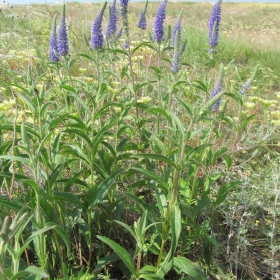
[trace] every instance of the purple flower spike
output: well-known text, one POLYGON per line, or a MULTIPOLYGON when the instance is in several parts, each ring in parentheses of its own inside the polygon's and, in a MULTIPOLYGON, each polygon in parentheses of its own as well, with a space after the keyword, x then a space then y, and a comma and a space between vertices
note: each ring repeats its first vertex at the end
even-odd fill
POLYGON ((65 3, 62 7, 62 12, 60 21, 59 25, 57 41, 58 48, 58 52, 59 56, 65 56, 69 54, 68 38, 66 21, 65 16, 65 3))
POLYGON ((175 74, 179 69, 179 64, 181 52, 180 47, 180 37, 179 39, 180 34, 179 30, 177 30, 175 35, 174 46, 174 50, 173 57, 171 65, 171 69, 175 74))
POLYGON ((128 4, 129 0, 120 0, 120 2, 121 6, 127 8, 128 6, 128 4))
POLYGON ((210 52, 215 52, 215 49, 214 49, 218 44, 219 35, 219 31, 221 16, 221 4, 222 0, 218 0, 214 5, 211 15, 209 23, 209 36, 210 52))
POLYGON ((50 37, 50 48, 49 53, 50 57, 50 61, 54 62, 58 62, 59 61, 58 52, 57 40, 56 27, 56 17, 55 15, 53 22, 52 29, 50 37))
POLYGON ((172 47, 174 47, 176 35, 177 31, 178 31, 179 40, 181 43, 181 21, 183 13, 183 11, 182 9, 178 17, 176 24, 175 23, 173 32, 172 41, 172 47))
POLYGON ((145 11, 142 11, 140 15, 139 23, 138 23, 137 27, 143 30, 146 30, 147 24, 146 14, 145 11))
MULTIPOLYGON (((211 94, 211 98, 213 98, 218 94, 222 92, 222 87, 224 75, 224 68, 223 64, 221 64, 220 68, 219 77, 218 75, 218 80, 211 94)), ((219 111, 220 103, 221 102, 221 98, 219 98, 212 107, 213 110, 216 114, 219 111)))
POLYGON ((102 21, 107 2, 105 2, 102 8, 96 16, 93 22, 92 31, 92 48, 95 49, 101 49, 103 46, 103 41, 102 25, 102 21))
POLYGON ((121 12, 122 20, 125 21, 127 16, 128 10, 128 2, 130 1, 126 0, 120 0, 121 10, 121 12))
POLYGON ((164 32, 164 28, 163 24, 164 20, 166 17, 166 12, 167 0, 164 0, 160 5, 157 12, 154 24, 154 38, 157 43, 159 43, 163 40, 164 32))
POLYGON ((110 7, 109 8, 109 15, 108 26, 106 34, 106 37, 107 39, 111 37, 111 35, 115 34, 115 33, 117 30, 117 15, 116 4, 116 0, 114 0, 110 7))
POLYGON ((243 84, 240 91, 238 92, 242 95, 243 95, 250 89, 251 85, 251 81, 248 80, 247 82, 243 84))
POLYGON ((148 0, 147 0, 145 6, 144 10, 141 12, 139 22, 137 27, 143 30, 146 30, 147 26, 147 22, 146 13, 148 4, 148 0))

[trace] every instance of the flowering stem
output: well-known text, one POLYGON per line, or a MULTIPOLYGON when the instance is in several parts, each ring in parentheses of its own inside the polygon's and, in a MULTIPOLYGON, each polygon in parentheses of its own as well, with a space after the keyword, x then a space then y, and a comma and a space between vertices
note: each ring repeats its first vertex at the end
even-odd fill
MULTIPOLYGON (((161 97, 160 86, 161 84, 160 77, 158 77, 158 85, 157 83, 158 89, 158 97, 157 95, 158 101, 158 106, 160 109, 161 105, 161 97)), ((160 70, 161 62, 161 50, 160 43, 158 43, 158 67, 160 70)), ((159 134, 160 130, 160 114, 158 114, 157 119, 157 131, 159 134)))

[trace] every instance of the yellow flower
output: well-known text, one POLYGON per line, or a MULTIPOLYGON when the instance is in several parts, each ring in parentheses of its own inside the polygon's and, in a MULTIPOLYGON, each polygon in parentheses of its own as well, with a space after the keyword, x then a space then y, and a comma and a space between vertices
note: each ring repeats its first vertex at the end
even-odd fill
POLYGON ((144 103, 145 104, 149 103, 152 99, 153 98, 147 97, 142 97, 136 101, 138 102, 136 103, 144 103))
POLYGON ((117 113, 121 112, 121 107, 117 107, 115 106, 114 105, 113 110, 117 113))

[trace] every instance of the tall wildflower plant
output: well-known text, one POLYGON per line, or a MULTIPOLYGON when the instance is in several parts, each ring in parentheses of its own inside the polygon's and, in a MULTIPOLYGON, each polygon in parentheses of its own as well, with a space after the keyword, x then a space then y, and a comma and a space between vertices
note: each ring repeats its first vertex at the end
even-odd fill
MULTIPOLYGON (((218 94, 222 92, 222 88, 224 76, 225 73, 224 66, 225 65, 221 64, 219 73, 218 78, 218 79, 214 88, 211 94, 211 98, 213 98, 218 94)), ((221 100, 221 98, 219 98, 216 102, 212 107, 212 108, 215 113, 219 111, 220 104, 221 100)))
POLYGON ((164 26, 163 24, 166 17, 166 12, 167 0, 164 0, 160 5, 157 12, 154 24, 154 40, 159 44, 163 40, 164 34, 164 26))
POLYGON ((104 13, 107 3, 108 2, 105 2, 102 8, 98 13, 95 18, 93 22, 92 31, 92 48, 97 50, 102 48, 104 43, 104 41, 102 29, 102 22, 104 13))
POLYGON ((106 33, 106 39, 108 39, 113 36, 114 36, 117 30, 117 15, 116 4, 116 0, 114 0, 110 6, 109 9, 109 14, 108 25, 106 33))
POLYGON ((209 42, 210 48, 209 52, 215 52, 215 47, 219 46, 218 45, 219 36, 219 32, 221 16, 221 4, 222 0, 218 0, 214 5, 210 18, 209 25, 209 42))
POLYGON ((58 62, 59 61, 58 52, 57 40, 56 25, 56 21, 57 17, 55 15, 53 22, 52 28, 50 36, 50 48, 49 53, 50 57, 50 61, 54 62, 58 62))
POLYGON ((61 16, 59 24, 57 41, 58 51, 59 56, 65 56, 69 54, 68 36, 67 32, 67 28, 65 14, 65 3, 64 5, 63 3, 61 16))
MULTIPOLYGON (((164 0, 160 5, 157 11, 154 23, 154 40, 158 45, 158 69, 160 69, 161 63, 161 48, 160 43, 163 41, 164 37, 164 26, 163 24, 166 17, 166 14, 167 0, 164 0)), ((160 107, 161 101, 161 96, 160 87, 161 89, 160 82, 160 78, 158 78, 158 86, 157 93, 158 103, 160 107)), ((157 123, 157 130, 159 133, 160 129, 160 117, 158 114, 157 123)))
POLYGON ((148 0, 147 0, 145 6, 144 10, 141 12, 139 21, 137 27, 141 29, 142 30, 146 30, 147 26, 147 20, 146 15, 148 4, 148 0))

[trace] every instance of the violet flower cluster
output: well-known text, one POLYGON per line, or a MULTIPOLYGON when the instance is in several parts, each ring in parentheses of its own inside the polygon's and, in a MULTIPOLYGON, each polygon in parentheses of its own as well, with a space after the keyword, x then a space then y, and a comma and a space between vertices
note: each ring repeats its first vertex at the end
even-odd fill
POLYGON ((59 56, 65 56, 69 54, 68 38, 66 21, 65 16, 65 5, 64 3, 62 7, 62 11, 61 18, 59 24, 57 41, 58 51, 59 56))
POLYGON ((180 33, 177 29, 174 41, 174 47, 173 58, 171 64, 171 69, 175 74, 179 69, 179 64, 181 53, 180 45, 181 45, 180 33))
POLYGON ((174 26, 172 40, 172 47, 174 47, 175 43, 175 41, 177 30, 178 32, 179 41, 181 42, 181 33, 182 35, 181 26, 181 21, 183 13, 183 10, 181 10, 181 11, 176 22, 174 26))
POLYGON ((101 49, 103 46, 103 41, 102 22, 103 17, 107 2, 105 2, 102 8, 98 13, 95 18, 93 22, 92 31, 92 48, 95 49, 101 49))
POLYGON ((215 48, 218 44, 219 35, 219 31, 221 16, 221 4, 222 0, 218 0, 214 5, 210 18, 209 25, 209 42, 210 48, 209 52, 215 52, 215 48))
POLYGON ((59 61, 58 52, 57 40, 56 25, 56 17, 55 15, 53 22, 50 38, 50 48, 49 53, 50 57, 50 61, 54 62, 58 62, 59 61))
POLYGON ((121 10, 121 15, 123 23, 123 29, 124 33, 127 38, 129 37, 129 30, 128 13, 128 4, 129 0, 120 0, 121 10))
POLYGON ((146 30, 147 26, 147 20, 146 15, 148 3, 148 0, 147 0, 145 6, 144 10, 141 12, 139 21, 137 27, 143 30, 146 30))
MULTIPOLYGON (((223 64, 221 64, 220 69, 220 70, 217 82, 211 94, 211 98, 213 98, 218 94, 222 92, 222 86, 224 77, 224 73, 225 73, 223 64)), ((219 98, 212 107, 213 110, 216 114, 219 110, 220 106, 221 98, 219 98)))
POLYGON ((163 40, 164 32, 164 28, 163 24, 164 20, 166 17, 166 12, 167 0, 164 0, 160 5, 157 12, 154 24, 154 40, 158 43, 159 43, 163 40))
POLYGON ((106 36, 107 39, 114 35, 116 33, 117 29, 117 13, 116 4, 116 0, 114 0, 109 8, 109 16, 108 25, 107 29, 106 36))

